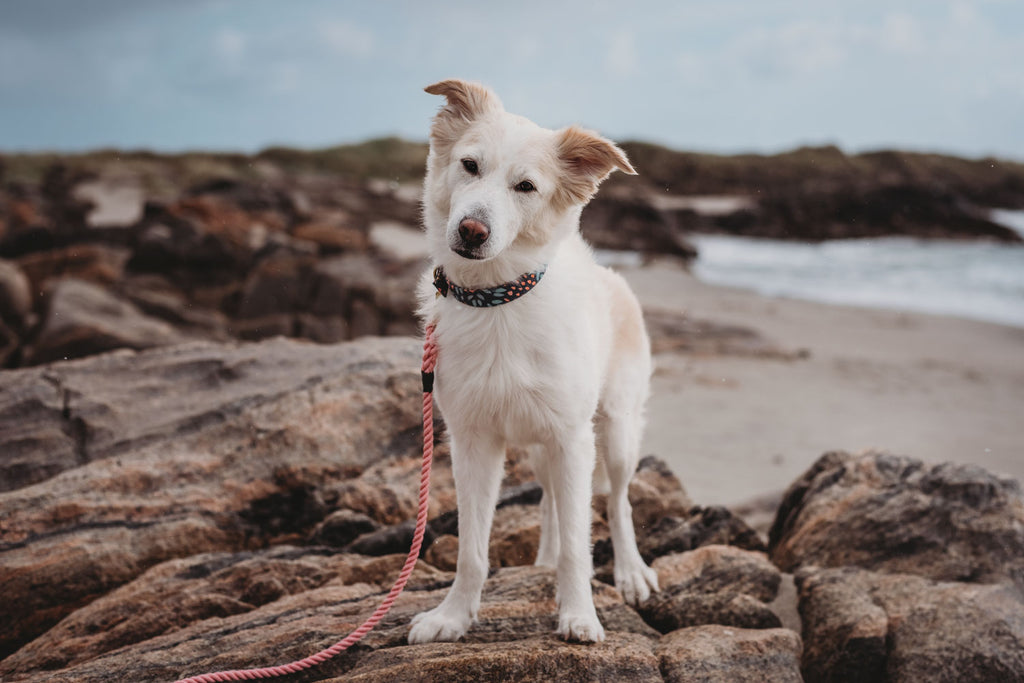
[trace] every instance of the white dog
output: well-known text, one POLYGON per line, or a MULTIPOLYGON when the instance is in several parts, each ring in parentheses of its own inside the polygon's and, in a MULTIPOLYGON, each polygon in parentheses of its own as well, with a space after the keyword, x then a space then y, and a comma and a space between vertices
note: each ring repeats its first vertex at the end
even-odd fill
POLYGON ((543 491, 541 536, 536 565, 556 568, 560 636, 589 643, 605 638, 591 595, 591 489, 597 451, 601 453, 610 488, 607 510, 615 555, 615 586, 629 603, 640 603, 657 589, 657 574, 646 566, 637 548, 626 489, 637 465, 651 366, 649 343, 638 303, 622 277, 598 265, 579 233, 580 211, 610 172, 616 169, 635 174, 624 153, 608 140, 576 127, 550 131, 507 112, 493 92, 478 84, 448 79, 425 89, 448 100, 432 123, 424 193, 425 227, 435 269, 421 286, 422 317, 435 326, 439 352, 435 393, 450 434, 459 516, 459 544, 456 580, 441 605, 414 618, 409 643, 460 639, 476 618, 488 567, 488 542, 507 446, 527 447, 543 491))

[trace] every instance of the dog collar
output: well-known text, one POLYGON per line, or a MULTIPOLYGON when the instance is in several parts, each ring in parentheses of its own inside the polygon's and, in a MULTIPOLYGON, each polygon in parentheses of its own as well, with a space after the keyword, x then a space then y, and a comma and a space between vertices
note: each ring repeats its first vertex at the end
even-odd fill
POLYGON ((474 307, 489 307, 498 306, 515 300, 523 296, 536 286, 544 275, 546 267, 522 275, 517 279, 494 287, 475 289, 461 287, 451 282, 446 276, 442 267, 438 265, 434 271, 434 278, 433 283, 438 292, 439 296, 447 297, 450 292, 458 302, 474 307))

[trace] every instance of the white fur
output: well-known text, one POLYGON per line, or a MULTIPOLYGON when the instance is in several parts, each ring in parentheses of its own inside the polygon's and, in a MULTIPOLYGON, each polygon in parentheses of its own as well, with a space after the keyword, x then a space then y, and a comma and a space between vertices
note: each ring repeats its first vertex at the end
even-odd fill
POLYGON ((638 304, 622 278, 597 264, 578 232, 579 216, 587 197, 579 197, 579 185, 594 187, 615 167, 633 172, 623 154, 609 142, 588 133, 598 152, 579 146, 573 132, 547 130, 505 112, 492 92, 473 84, 450 80, 427 89, 447 96, 450 104, 435 119, 424 197, 425 225, 434 263, 442 265, 451 281, 463 287, 494 286, 546 265, 547 271, 540 283, 521 299, 501 306, 479 309, 434 294, 429 272, 421 283, 421 313, 427 323, 435 323, 439 350, 435 395, 451 436, 453 468, 459 505, 459 554, 455 582, 441 605, 414 618, 409 643, 459 639, 476 619, 488 566, 488 540, 507 446, 529 447, 537 477, 543 488, 541 538, 536 564, 556 569, 560 634, 567 639, 590 642, 605 638, 591 595, 591 487, 597 452, 602 454, 610 486, 608 513, 614 547, 616 587, 630 604, 644 601, 657 586, 657 576, 643 561, 636 546, 627 489, 636 467, 651 368, 649 345, 638 304), (458 225, 466 216, 485 216, 492 233, 475 260, 458 255, 458 225), (475 159, 480 173, 467 174, 462 159, 475 159), (527 179, 538 189, 525 194, 514 187, 527 179), (474 105, 458 107, 466 93, 477 96, 474 105), (569 202, 563 189, 575 183, 577 192, 569 202), (619 159, 604 168, 603 154, 619 159))

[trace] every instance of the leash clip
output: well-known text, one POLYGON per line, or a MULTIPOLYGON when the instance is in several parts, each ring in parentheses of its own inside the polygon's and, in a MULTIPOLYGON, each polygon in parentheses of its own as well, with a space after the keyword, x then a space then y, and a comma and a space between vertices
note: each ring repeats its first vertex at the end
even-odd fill
POLYGON ((437 266, 434 270, 433 275, 434 275, 433 284, 437 291, 437 296, 447 297, 449 289, 449 283, 441 266, 437 266))

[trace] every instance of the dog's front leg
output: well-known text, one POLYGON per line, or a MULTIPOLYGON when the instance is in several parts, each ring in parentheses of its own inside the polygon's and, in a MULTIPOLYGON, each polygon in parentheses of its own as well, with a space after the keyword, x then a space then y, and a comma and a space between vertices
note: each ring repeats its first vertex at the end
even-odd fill
POLYGON ((490 530, 504 468, 505 445, 502 441, 489 435, 459 434, 452 437, 452 463, 458 506, 459 542, 456 577, 450 590, 439 606, 414 618, 408 639, 410 644, 458 640, 476 619, 479 608, 482 589, 488 573, 488 550, 490 530))
POLYGON ((604 641, 604 631, 595 609, 590 581, 593 570, 591 550, 591 512, 592 478, 595 461, 595 443, 592 425, 588 423, 578 429, 554 450, 550 464, 550 476, 559 493, 555 498, 560 541, 557 575, 557 586, 559 601, 559 621, 558 632, 564 639, 585 642, 604 641))

